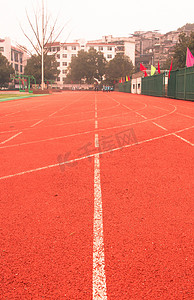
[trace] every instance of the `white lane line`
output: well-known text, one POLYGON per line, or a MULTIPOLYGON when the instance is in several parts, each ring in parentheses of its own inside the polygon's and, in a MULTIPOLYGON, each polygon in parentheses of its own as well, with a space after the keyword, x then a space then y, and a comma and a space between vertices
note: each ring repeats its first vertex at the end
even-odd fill
MULTIPOLYGON (((80 97, 71 103, 70 103, 56 111, 49 115, 48 117, 50 117, 54 115, 60 111, 63 110, 69 106, 81 100, 84 96, 80 96, 80 97)), ((59 117, 61 117, 60 115, 59 117)))
POLYGON ((44 121, 42 120, 39 121, 29 127, 32 127, 30 128, 34 127, 44 121))
POLYGON ((95 120, 95 129, 99 128, 98 127, 98 122, 99 121, 95 120))
POLYGON ((94 157, 94 209, 93 232, 93 300, 97 300, 101 299, 106 300, 107 298, 106 280, 105 269, 105 262, 104 247, 103 228, 103 224, 102 201, 101 183, 100 176, 100 165, 99 154, 95 154, 94 157))
POLYGON ((99 143, 98 134, 95 134, 95 147, 98 148, 99 147, 99 143))
POLYGON ((194 146, 194 144, 193 144, 189 141, 180 136, 175 133, 172 133, 172 135, 173 135, 187 143, 191 145, 192 146, 194 146))
POLYGON ((18 133, 4 141, 0 143, 0 144, 4 144, 9 141, 13 139, 22 133, 23 132, 20 132, 18 133))
MULTIPOLYGON (((11 178, 13 177, 22 175, 39 171, 45 170, 50 168, 59 167, 59 163, 55 164, 49 165, 46 166, 33 169, 12 174, 0 177, 0 180, 5 179, 11 178)), ((182 130, 177 131, 173 133, 169 133, 164 135, 149 139, 141 141, 138 141, 138 145, 141 144, 154 141, 157 140, 173 135, 175 133, 181 132, 189 129, 194 127, 193 125, 192 127, 186 128, 182 130)), ((137 146, 137 143, 133 143, 133 144, 126 145, 121 147, 111 149, 106 151, 100 152, 97 154, 101 155, 124 149, 124 148, 128 148, 133 146, 137 146)), ((86 159, 91 158, 95 156, 95 154, 90 154, 92 155, 89 155, 77 158, 67 161, 60 163, 60 165, 62 165, 79 161, 86 159)), ((194 145, 192 144, 191 144, 192 146, 194 145)))
POLYGON ((171 112, 167 109, 166 109, 156 106, 153 105, 153 107, 158 108, 165 111, 168 111, 171 112))
POLYGON ((148 118, 143 115, 137 112, 134 112, 139 115, 145 119, 146 119, 148 118))
MULTIPOLYGON (((105 269, 105 261, 104 246, 103 227, 103 223, 102 194, 101 190, 100 167, 100 156, 97 152, 94 156, 94 208, 93 231, 93 296, 92 300, 101 300, 99 299, 107 300, 106 278, 105 269)), ((99 146, 99 141, 98 134, 95 134, 95 147, 98 148, 99 146)), ((95 117, 97 117, 97 100, 95 95, 95 117)), ((96 121, 95 124, 95 128, 99 128, 96 125, 96 121)))
POLYGON ((154 124, 164 130, 169 131, 167 129, 160 125, 154 122, 151 122, 154 124))
POLYGON ((194 117, 192 117, 188 115, 177 112, 177 114, 184 116, 189 118, 194 119, 194 117))

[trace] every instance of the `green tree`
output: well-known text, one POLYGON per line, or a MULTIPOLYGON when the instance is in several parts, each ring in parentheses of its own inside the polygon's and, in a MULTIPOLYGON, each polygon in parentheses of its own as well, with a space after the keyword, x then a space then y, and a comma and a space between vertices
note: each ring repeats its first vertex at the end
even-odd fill
POLYGON ((101 52, 98 52, 94 49, 90 49, 87 53, 83 50, 79 51, 77 57, 73 57, 71 62, 69 66, 69 72, 67 76, 67 81, 80 82, 83 80, 88 83, 92 83, 96 80, 101 81, 105 73, 106 61, 106 60, 101 52))
MULTIPOLYGON (((29 75, 33 75, 36 79, 36 80, 39 85, 41 82, 41 55, 32 55, 30 59, 27 60, 27 65, 26 65, 24 70, 24 74, 29 75)), ((45 79, 48 80, 56 80, 56 79, 60 72, 57 68, 58 65, 54 55, 46 55, 45 53, 44 58, 44 69, 45 79)))
POLYGON ((121 54, 117 54, 115 57, 115 58, 108 62, 106 69, 106 82, 110 84, 113 84, 114 82, 118 82, 121 77, 130 76, 132 75, 134 71, 134 67, 132 62, 129 57, 126 56, 121 54))
POLYGON ((0 87, 7 87, 9 82, 11 81, 10 76, 10 75, 14 73, 14 70, 9 62, 5 56, 3 56, 0 52, 0 87))

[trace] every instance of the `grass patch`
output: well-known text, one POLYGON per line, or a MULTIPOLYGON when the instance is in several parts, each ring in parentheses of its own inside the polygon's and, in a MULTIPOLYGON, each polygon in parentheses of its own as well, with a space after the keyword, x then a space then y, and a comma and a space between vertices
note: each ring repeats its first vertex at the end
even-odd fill
POLYGON ((13 98, 18 97, 23 96, 20 94, 0 94, 0 99, 11 98, 15 97, 13 98))

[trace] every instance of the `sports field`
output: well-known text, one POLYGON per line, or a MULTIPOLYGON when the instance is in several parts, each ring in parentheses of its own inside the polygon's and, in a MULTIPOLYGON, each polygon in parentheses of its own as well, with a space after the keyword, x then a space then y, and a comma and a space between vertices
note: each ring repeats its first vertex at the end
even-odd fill
POLYGON ((137 300, 174 299, 194 299, 192 275, 193 254, 192 208, 193 192, 192 188, 193 180, 194 111, 192 102, 162 98, 113 92, 109 93, 97 92, 64 92, 60 94, 5 102, 0 103, 0 147, 1 159, 0 182, 1 199, 0 204, 1 268, 0 299, 112 299, 116 300, 129 299, 137 300))

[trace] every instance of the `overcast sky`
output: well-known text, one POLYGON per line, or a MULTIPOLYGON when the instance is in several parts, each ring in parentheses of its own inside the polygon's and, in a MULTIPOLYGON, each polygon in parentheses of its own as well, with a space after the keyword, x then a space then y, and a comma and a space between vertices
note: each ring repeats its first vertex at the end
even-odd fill
MULTIPOLYGON (((81 38, 88 40, 96 39, 100 38, 104 35, 123 36, 127 36, 135 31, 142 30, 159 30, 162 34, 175 29, 189 23, 194 23, 194 0, 177 1, 173 0, 165 0, 161 1, 153 0, 125 0, 121 1, 115 0, 56 0, 45 0, 45 5, 53 20, 58 16, 58 25, 59 27, 68 22, 60 38, 60 42, 71 41, 81 38)), ((20 23, 30 37, 31 31, 27 24, 25 9, 27 10, 31 19, 33 20, 33 9, 41 14, 41 6, 42 0, 1 0, 0 19, 0 39, 8 36, 13 40, 27 46, 29 45, 20 28, 20 23)))

